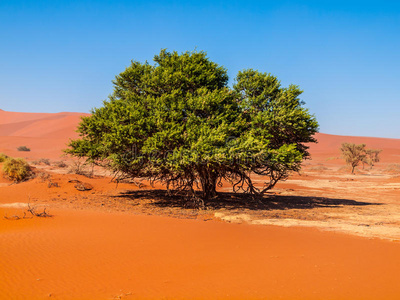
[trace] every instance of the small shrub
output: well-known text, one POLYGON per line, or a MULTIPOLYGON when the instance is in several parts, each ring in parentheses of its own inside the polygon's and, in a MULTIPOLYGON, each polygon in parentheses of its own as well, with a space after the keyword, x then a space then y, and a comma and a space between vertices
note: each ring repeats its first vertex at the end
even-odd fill
POLYGON ((47 181, 51 179, 51 175, 48 173, 44 172, 40 172, 37 176, 41 181, 42 182, 43 182, 47 181))
POLYGON ((68 173, 72 174, 83 175, 87 177, 92 177, 93 175, 93 165, 91 165, 92 167, 90 171, 89 169, 89 165, 86 161, 78 160, 74 160, 70 166, 68 173))
POLYGON ((26 151, 27 152, 32 150, 26 146, 20 146, 16 149, 19 151, 26 151))
POLYGON ((50 160, 45 158, 41 158, 39 161, 39 164, 50 165, 50 160))
POLYGON ((63 161, 56 161, 58 162, 54 162, 53 165, 59 168, 66 168, 68 165, 63 161))
POLYGON ((3 153, 0 153, 0 163, 5 161, 8 157, 8 156, 3 153))
POLYGON ((32 164, 36 165, 40 165, 42 164, 46 165, 50 165, 50 160, 45 158, 41 158, 41 159, 33 161, 32 160, 32 164))
POLYGON ((51 179, 48 183, 48 188, 55 187, 60 187, 58 183, 56 182, 52 182, 51 179))
POLYGON ((5 175, 5 176, 11 180, 18 182, 22 181, 28 178, 31 174, 31 170, 29 165, 24 159, 20 158, 7 158, 4 163, 3 167, 3 171, 5 175))

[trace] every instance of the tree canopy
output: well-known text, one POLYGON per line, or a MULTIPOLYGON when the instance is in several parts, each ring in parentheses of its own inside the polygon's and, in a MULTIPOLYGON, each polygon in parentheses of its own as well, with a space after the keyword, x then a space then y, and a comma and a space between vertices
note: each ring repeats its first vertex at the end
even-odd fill
POLYGON ((72 140, 66 152, 74 156, 87 158, 90 162, 107 167, 120 176, 135 178, 143 178, 164 183, 168 189, 182 190, 194 197, 196 188, 201 191, 201 197, 204 201, 216 195, 216 188, 224 180, 233 184, 234 190, 257 194, 262 194, 273 187, 279 180, 286 179, 290 171, 299 171, 303 159, 309 158, 306 143, 315 142, 313 135, 317 132, 318 124, 314 116, 310 114, 299 97, 302 92, 296 84, 283 87, 276 76, 250 69, 239 72, 232 88, 228 86, 227 70, 209 59, 205 52, 188 52, 180 53, 163 50, 154 57, 154 64, 134 62, 114 79, 114 91, 101 107, 93 109, 91 116, 83 118, 79 126, 80 139, 72 140), (250 174, 262 175, 267 179, 263 187, 255 187, 250 174))

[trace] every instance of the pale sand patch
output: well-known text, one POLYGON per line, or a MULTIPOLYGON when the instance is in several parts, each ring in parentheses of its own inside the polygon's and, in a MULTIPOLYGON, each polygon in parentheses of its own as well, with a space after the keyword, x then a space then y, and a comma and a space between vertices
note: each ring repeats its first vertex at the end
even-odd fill
POLYGON ((8 203, 0 204, 0 208, 28 208, 28 203, 24 203, 16 202, 14 203, 8 203))
MULTIPOLYGON (((381 238, 396 241, 400 241, 400 226, 390 226, 390 224, 385 224, 385 218, 377 218, 377 216, 370 216, 369 221, 366 216, 358 216, 352 220, 345 218, 341 219, 313 220, 304 220, 288 218, 281 218, 277 219, 275 218, 257 219, 248 214, 243 214, 231 215, 218 212, 214 214, 214 216, 224 221, 231 223, 244 223, 256 225, 272 225, 286 227, 315 227, 323 230, 339 232, 356 235, 369 238, 381 238)), ((350 217, 346 215, 345 217, 350 217)))

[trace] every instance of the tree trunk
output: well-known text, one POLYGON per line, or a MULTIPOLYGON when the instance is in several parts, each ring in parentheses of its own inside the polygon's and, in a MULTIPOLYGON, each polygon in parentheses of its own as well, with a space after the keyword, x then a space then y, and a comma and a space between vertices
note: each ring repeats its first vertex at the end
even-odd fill
POLYGON ((206 168, 203 168, 199 170, 199 174, 202 192, 203 194, 203 200, 206 201, 213 197, 217 195, 216 189, 217 181, 218 178, 214 171, 206 168))

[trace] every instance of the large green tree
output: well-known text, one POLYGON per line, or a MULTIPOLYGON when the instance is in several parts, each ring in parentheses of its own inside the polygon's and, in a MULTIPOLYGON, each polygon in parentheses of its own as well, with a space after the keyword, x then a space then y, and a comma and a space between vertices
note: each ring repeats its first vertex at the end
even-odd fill
POLYGON ((74 156, 87 158, 91 162, 107 167, 119 175, 134 178, 140 177, 166 184, 168 189, 184 190, 193 197, 197 188, 202 192, 201 198, 205 200, 216 195, 216 189, 223 179, 232 183, 235 191, 240 190, 254 194, 262 194, 273 187, 278 181, 287 178, 290 171, 299 171, 303 159, 309 158, 306 143, 315 142, 313 136, 318 127, 315 117, 310 114, 299 97, 302 92, 297 86, 282 87, 276 76, 251 70, 240 71, 232 88, 228 87, 228 78, 226 69, 211 61, 204 52, 186 52, 181 54, 162 50, 154 59, 154 65, 133 61, 114 81, 114 91, 102 107, 93 109, 91 117, 84 117, 78 129, 82 138, 71 141, 66 152, 74 156), (251 178, 254 173, 268 178, 263 186, 255 186, 251 178))

